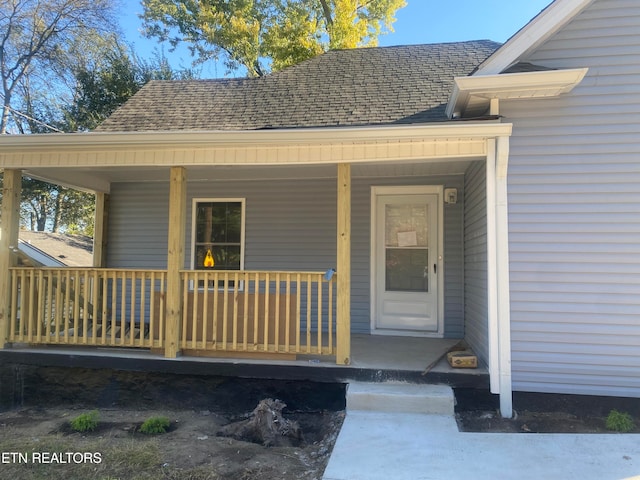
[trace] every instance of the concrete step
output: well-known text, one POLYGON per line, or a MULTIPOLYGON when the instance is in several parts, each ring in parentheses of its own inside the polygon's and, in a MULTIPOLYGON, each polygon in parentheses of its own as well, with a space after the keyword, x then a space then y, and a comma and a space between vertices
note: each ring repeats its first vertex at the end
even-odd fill
POLYGON ((451 387, 440 385, 430 385, 398 383, 373 383, 351 382, 347 388, 346 403, 347 411, 360 411, 435 414, 436 415, 454 415, 454 405, 455 401, 453 391, 451 387))

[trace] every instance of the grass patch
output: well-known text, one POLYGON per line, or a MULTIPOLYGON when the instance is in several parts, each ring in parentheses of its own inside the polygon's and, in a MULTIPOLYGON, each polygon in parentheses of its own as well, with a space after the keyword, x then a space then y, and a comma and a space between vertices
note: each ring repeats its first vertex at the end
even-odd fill
POLYGON ((171 424, 170 420, 167 417, 161 416, 157 417, 152 417, 146 420, 141 426, 139 430, 142 433, 150 435, 162 434, 167 432, 171 424))
POLYGON ((635 429, 635 425, 632 418, 630 414, 618 411, 614 409, 608 414, 606 421, 606 428, 610 430, 622 433, 627 433, 635 429))
POLYGON ((99 422, 99 414, 97 410, 91 411, 80 415, 70 421, 71 428, 75 431, 82 433, 90 432, 94 431, 97 427, 99 422))
POLYGON ((111 443, 106 439, 98 439, 71 437, 66 437, 59 435, 50 435, 36 440, 18 438, 8 439, 0 439, 0 452, 19 452, 26 456, 27 462, 20 462, 17 457, 15 462, 3 464, 0 470, 3 478, 9 478, 13 480, 138 480, 220 480, 219 475, 209 467, 201 467, 190 469, 182 469, 171 466, 163 466, 164 460, 156 440, 127 440, 117 444, 111 443), (64 463, 44 463, 33 460, 43 452, 84 452, 99 453, 99 456, 92 455, 94 461, 79 463, 72 462, 64 463))

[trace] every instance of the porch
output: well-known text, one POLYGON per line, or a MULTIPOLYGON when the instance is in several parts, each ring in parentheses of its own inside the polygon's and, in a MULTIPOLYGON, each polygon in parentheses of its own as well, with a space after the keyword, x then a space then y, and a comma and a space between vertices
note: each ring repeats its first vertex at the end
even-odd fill
POLYGON ((146 349, 135 349, 48 345, 35 346, 14 344, 13 348, 0 350, 0 361, 9 364, 72 368, 108 369, 128 371, 146 371, 159 373, 265 379, 277 379, 291 381, 311 381, 324 383, 375 382, 393 381, 398 382, 442 384, 457 388, 489 389, 489 373, 485 366, 480 366, 476 369, 459 369, 450 367, 445 358, 447 350, 458 340, 445 339, 384 336, 353 334, 352 339, 352 365, 338 365, 329 357, 299 355, 296 360, 183 356, 170 359, 146 349))
MULTIPOLYGON (((313 131, 206 134, 65 137, 78 143, 79 161, 63 167, 41 167, 41 159, 13 152, 5 168, 4 199, 2 217, 9 226, 0 240, 0 326, 4 358, 35 355, 50 361, 97 362, 128 368, 135 356, 170 369, 221 369, 243 375, 271 375, 274 367, 291 376, 324 375, 335 378, 395 379, 398 372, 417 381, 432 381, 436 371, 421 375, 433 360, 425 359, 411 365, 384 361, 390 336, 364 336, 377 345, 357 354, 357 334, 380 327, 374 324, 375 295, 382 287, 373 284, 375 268, 385 257, 375 253, 374 194, 379 187, 439 186, 457 189, 460 199, 444 206, 442 193, 437 193, 438 242, 445 250, 428 263, 429 285, 437 294, 433 327, 419 338, 398 337, 398 359, 425 358, 407 347, 412 342, 450 342, 441 338, 464 338, 491 367, 492 390, 497 391, 497 331, 502 303, 498 301, 498 279, 493 273, 497 250, 495 166, 506 158, 510 126, 488 123, 409 127, 354 131, 313 131), (23 172, 56 181, 64 175, 67 182, 97 191, 94 268, 79 269, 70 274, 41 269, 27 270, 15 267, 11 247, 17 243, 20 179, 23 172), (216 247, 198 239, 198 209, 202 205, 223 203, 238 209, 238 240, 221 242, 240 250, 238 270, 217 270, 227 263, 216 257, 216 270, 196 270, 203 267, 200 254, 216 247), (329 282, 322 277, 330 266, 338 271, 329 282), (365 351, 381 359, 367 365, 365 351), (125 150, 110 150, 122 140, 125 150)), ((455 379, 475 373, 453 371, 455 379)), ((67 152, 69 145, 64 141, 56 151, 67 152)), ((446 349, 426 347, 429 351, 445 353, 446 349)))

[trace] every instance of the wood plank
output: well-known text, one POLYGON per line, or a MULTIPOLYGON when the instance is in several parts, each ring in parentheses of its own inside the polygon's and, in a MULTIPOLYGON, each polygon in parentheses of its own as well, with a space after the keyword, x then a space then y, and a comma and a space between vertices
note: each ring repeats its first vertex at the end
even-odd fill
POLYGON ((294 354, 281 353, 263 352, 241 352, 225 351, 190 349, 185 349, 185 355, 200 357, 236 358, 242 359, 269 360, 296 360, 297 356, 294 354))
POLYGON ((93 254, 93 267, 101 268, 106 265, 106 249, 107 235, 108 217, 109 195, 102 192, 96 192, 95 197, 94 231, 93 254))
POLYGON ((18 248, 18 240, 20 212, 19 213, 22 184, 22 170, 5 169, 3 176, 3 199, 0 205, 2 222, 2 235, 0 235, 0 349, 5 348, 8 343, 10 323, 9 323, 11 292, 10 284, 11 278, 9 268, 17 264, 17 257, 12 250, 18 248))
POLYGON ((184 264, 186 224, 186 200, 187 180, 185 167, 171 167, 170 181, 168 229, 167 270, 166 315, 165 350, 165 357, 174 358, 178 356, 180 351, 179 345, 180 329, 180 323, 182 319, 181 280, 180 270, 184 264))
POLYGON ((351 286, 351 164, 338 164, 337 169, 337 282, 336 327, 336 363, 347 365, 351 363, 350 353, 351 349, 350 338, 351 321, 350 316, 351 286))

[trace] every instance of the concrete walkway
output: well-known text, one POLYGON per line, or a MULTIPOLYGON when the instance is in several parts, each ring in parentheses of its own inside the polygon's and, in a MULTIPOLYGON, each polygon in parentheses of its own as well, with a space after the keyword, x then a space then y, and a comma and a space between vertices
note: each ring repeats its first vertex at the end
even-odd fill
POLYGON ((352 409, 348 408, 347 415, 324 474, 323 480, 442 480, 490 480, 508 479, 521 480, 560 479, 607 480, 640 479, 640 435, 626 434, 529 434, 465 433, 459 432, 453 415, 390 412, 352 409))

